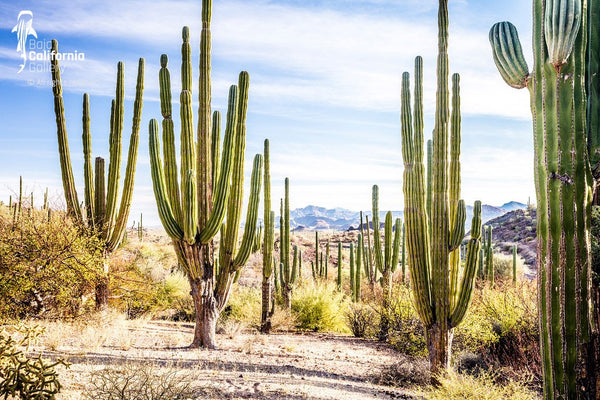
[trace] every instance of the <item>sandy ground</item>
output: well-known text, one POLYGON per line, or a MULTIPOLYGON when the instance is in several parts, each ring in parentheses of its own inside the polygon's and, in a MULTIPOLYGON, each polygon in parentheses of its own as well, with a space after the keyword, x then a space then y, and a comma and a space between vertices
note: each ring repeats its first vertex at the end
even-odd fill
POLYGON ((242 333, 232 335, 218 334, 219 350, 192 350, 185 347, 192 339, 192 325, 157 321, 121 321, 117 324, 110 323, 93 330, 88 327, 71 325, 47 326, 46 334, 38 346, 32 349, 48 358, 62 358, 72 364, 69 369, 61 369, 60 374, 63 390, 57 399, 79 399, 90 389, 89 382, 95 372, 111 366, 118 368, 142 368, 152 364, 158 369, 181 370, 192 379, 197 399, 415 399, 408 391, 374 384, 370 382, 399 356, 388 347, 375 341, 363 340, 348 336, 315 333, 295 334, 276 333, 269 335, 242 333))

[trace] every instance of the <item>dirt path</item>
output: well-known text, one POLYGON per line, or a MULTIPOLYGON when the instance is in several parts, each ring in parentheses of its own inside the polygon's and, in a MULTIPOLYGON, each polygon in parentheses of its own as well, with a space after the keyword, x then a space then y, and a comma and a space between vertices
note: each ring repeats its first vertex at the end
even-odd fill
POLYGON ((390 348, 377 342, 358 339, 352 337, 323 334, 280 334, 264 335, 241 333, 234 336, 218 335, 219 350, 213 351, 187 349, 184 345, 191 341, 192 329, 190 325, 150 321, 128 323, 124 322, 119 326, 107 327, 108 332, 98 333, 97 342, 92 336, 84 340, 80 338, 91 333, 71 334, 72 339, 49 345, 43 342, 36 350, 43 352, 45 357, 54 358, 62 357, 73 365, 67 370, 61 371, 61 380, 64 385, 62 399, 79 399, 88 388, 93 372, 110 366, 136 368, 142 368, 150 364, 158 368, 181 370, 193 378, 193 386, 200 399, 413 399, 409 392, 371 383, 381 370, 395 361, 398 357, 390 348))

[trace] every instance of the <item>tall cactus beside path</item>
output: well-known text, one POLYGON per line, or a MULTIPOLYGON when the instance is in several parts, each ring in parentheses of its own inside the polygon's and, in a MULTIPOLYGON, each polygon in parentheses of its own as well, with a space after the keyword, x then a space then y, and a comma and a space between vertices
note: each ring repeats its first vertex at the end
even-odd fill
POLYGON ((270 170, 270 161, 269 140, 265 138, 264 145, 264 175, 263 206, 264 232, 263 245, 262 292, 261 333, 269 333, 271 329, 271 318, 274 313, 273 273, 274 269, 273 263, 274 243, 274 226, 275 214, 271 209, 271 193, 270 170))
POLYGON ((480 246, 481 222, 481 202, 475 202, 471 231, 464 268, 460 266, 459 247, 464 237, 466 212, 464 200, 460 200, 460 118, 459 76, 455 74, 452 78, 452 114, 449 109, 448 70, 448 15, 447 0, 439 0, 438 30, 437 91, 435 122, 433 133, 431 190, 432 190, 431 208, 428 212, 426 197, 427 189, 423 156, 423 106, 422 59, 418 56, 415 61, 414 116, 411 108, 409 74, 405 72, 402 78, 402 150, 404 165, 403 189, 405 202, 404 207, 410 274, 416 310, 425 327, 431 369, 433 378, 449 365, 452 331, 463 320, 471 299, 480 246))
POLYGON ((372 204, 374 239, 374 244, 373 249, 376 269, 381 273, 382 299, 382 310, 381 314, 379 340, 387 340, 389 329, 389 319, 388 317, 390 305, 392 284, 392 275, 395 271, 399 262, 401 238, 401 220, 397 218, 394 225, 392 223, 392 213, 387 211, 384 227, 384 244, 381 243, 381 236, 379 226, 379 209, 378 205, 379 197, 378 185, 372 186, 372 204))
MULTIPOLYGON (((66 120, 63 102, 59 63, 57 57, 51 57, 51 69, 53 85, 54 107, 56 117, 58 144, 63 185, 68 214, 82 225, 94 231, 105 244, 104 275, 96 286, 96 306, 100 309, 106 308, 108 301, 108 255, 120 245, 125 234, 132 199, 139 138, 139 132, 143 101, 144 67, 144 58, 139 59, 132 125, 126 170, 121 199, 119 204, 119 187, 121 168, 122 138, 124 111, 124 67, 122 61, 117 64, 117 73, 116 96, 112 102, 109 139, 109 156, 108 176, 105 178, 105 163, 103 158, 97 156, 93 169, 91 158, 91 144, 89 98, 87 93, 83 95, 82 137, 83 143, 84 167, 84 206, 82 210, 79 202, 73 175, 66 126, 66 120)), ((58 53, 58 42, 52 40, 52 54, 58 53)))
POLYGON ((211 0, 203 0, 200 67, 199 114, 196 142, 194 138, 191 83, 192 69, 188 27, 183 27, 182 62, 181 72, 182 88, 180 97, 181 137, 180 178, 178 182, 172 115, 170 78, 167 55, 161 56, 161 68, 159 73, 163 136, 164 165, 161 156, 158 121, 151 119, 149 126, 149 138, 150 160, 154 192, 160 218, 166 231, 172 239, 177 257, 189 280, 195 309, 195 322, 194 339, 190 347, 216 348, 215 331, 217 319, 227 303, 235 278, 251 254, 256 233, 262 176, 263 155, 258 154, 254 157, 245 227, 239 244, 239 232, 243 203, 243 176, 249 80, 248 72, 240 72, 238 85, 230 87, 224 139, 220 150, 220 112, 214 111, 211 130, 210 81, 210 30, 211 0), (215 260, 213 238, 221 231, 218 264, 215 260))
POLYGON ((600 0, 533 0, 533 36, 534 66, 531 72, 524 59, 516 28, 509 22, 499 22, 491 28, 489 37, 495 62, 504 80, 513 88, 528 88, 533 119, 534 161, 537 204, 537 218, 538 254, 537 261, 542 364, 544 379, 544 394, 546 399, 566 399, 597 398, 598 360, 594 361, 593 319, 590 312, 590 244, 591 202, 595 183, 590 161, 595 162, 594 175, 600 171, 597 167, 600 146, 598 81, 600 52, 600 0))

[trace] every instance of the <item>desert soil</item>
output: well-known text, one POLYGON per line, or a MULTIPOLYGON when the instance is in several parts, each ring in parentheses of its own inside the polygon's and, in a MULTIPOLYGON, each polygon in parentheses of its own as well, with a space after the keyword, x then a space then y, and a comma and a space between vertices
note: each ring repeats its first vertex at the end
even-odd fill
POLYGON ((33 351, 51 359, 62 358, 72 364, 69 369, 61 369, 60 374, 63 390, 58 399, 81 399, 90 388, 89 383, 95 371, 110 367, 121 368, 126 367, 141 368, 145 365, 181 370, 193 379, 193 386, 200 399, 409 399, 416 398, 408 391, 371 383, 383 370, 397 360, 398 355, 386 345, 374 341, 339 335, 312 333, 279 333, 264 335, 250 333, 218 334, 219 349, 212 351, 185 348, 192 338, 192 328, 190 324, 146 320, 142 321, 122 321, 118 324, 109 324, 94 331, 70 326, 48 326, 46 336, 33 351))

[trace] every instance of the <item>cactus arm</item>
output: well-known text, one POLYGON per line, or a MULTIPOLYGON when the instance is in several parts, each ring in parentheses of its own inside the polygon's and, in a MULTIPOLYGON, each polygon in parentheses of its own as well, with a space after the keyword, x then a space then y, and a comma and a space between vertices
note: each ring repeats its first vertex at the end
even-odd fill
POLYGON ((316 269, 318 272, 319 266, 319 242, 318 231, 315 231, 315 263, 316 269))
POLYGON ((265 138, 264 143, 264 170, 263 168, 264 178, 263 195, 264 199, 263 203, 264 235, 263 264, 263 276, 267 278, 271 276, 273 268, 274 228, 275 213, 271 209, 271 193, 270 160, 270 151, 269 140, 265 138))
POLYGON ((591 166, 596 168, 600 160, 600 56, 600 2, 596 1, 590 1, 587 5, 587 38, 588 44, 587 48, 586 73, 587 113, 586 128, 587 126, 587 143, 589 147, 589 155, 591 166))
POLYGON ((337 270, 337 290, 341 292, 342 286, 342 243, 338 241, 338 249, 337 270))
MULTIPOLYGON (((424 169, 422 155, 419 158, 415 151, 412 127, 412 119, 410 102, 409 75, 405 72, 402 77, 402 150, 404 166, 404 179, 403 189, 405 201, 405 220, 406 228, 408 261, 415 304, 415 308, 425 325, 430 325, 433 321, 433 309, 430 290, 429 267, 430 263, 429 240, 427 214, 423 206, 425 202, 425 192, 423 178, 424 169)), ((422 60, 418 57, 415 62, 415 71, 422 71, 422 60)), ((415 75, 417 81, 423 77, 419 74, 415 75)), ((415 102, 420 103, 423 98, 416 98, 415 102)), ((420 82, 415 82, 415 86, 420 86, 420 82)))
POLYGON ((183 231, 176 220, 171 207, 167 190, 163 168, 160 156, 160 145, 158 137, 158 124, 156 120, 152 119, 149 124, 149 140, 150 162, 153 187, 160 219, 166 231, 171 238, 179 240, 183 238, 183 231))
POLYGON ((354 245, 352 241, 350 244, 350 256, 349 260, 350 276, 350 287, 351 297, 354 298, 355 294, 355 277, 357 270, 355 263, 354 245))
MULTIPOLYGON (((450 251, 459 251, 459 248, 465 235, 466 206, 464 200, 459 200, 457 205, 456 212, 453 224, 453 228, 450 234, 449 247, 450 251)), ((460 253, 457 253, 459 258, 460 253)))
POLYGON ((360 303, 361 293, 361 272, 362 250, 364 246, 362 234, 358 234, 358 244, 356 252, 356 263, 355 274, 354 278, 355 282, 354 290, 355 296, 355 301, 360 303))
POLYGON ((252 174, 251 179, 250 194, 244 231, 241 244, 237 252, 237 254, 233 262, 233 265, 236 270, 242 267, 247 261, 252 251, 255 236, 257 227, 258 213, 262 180, 263 156, 260 154, 256 154, 254 158, 252 174))
POLYGON ((90 125, 89 102, 89 97, 86 92, 83 96, 83 112, 82 121, 83 131, 82 136, 84 160, 84 179, 85 201, 86 218, 88 227, 94 228, 95 211, 94 203, 95 199, 94 194, 94 187, 93 172, 91 158, 91 144, 90 125))
POLYGON ((383 273, 384 267, 384 259, 381 246, 381 238, 380 234, 379 225, 378 192, 378 186, 374 185, 372 189, 372 202, 373 222, 374 240, 374 244, 375 264, 378 270, 383 273))
POLYGON ((218 110, 213 112, 212 124, 211 147, 211 161, 212 176, 213 192, 216 191, 216 186, 218 182, 219 176, 220 145, 221 123, 221 114, 218 110))
POLYGON ((295 281, 297 277, 298 265, 298 247, 296 244, 293 249, 293 262, 290 276, 289 283, 290 285, 294 284, 295 281))
POLYGON ((236 146, 238 141, 239 133, 237 130, 238 108, 239 102, 239 92, 237 86, 231 85, 229 92, 227 118, 221 163, 219 171, 219 180, 213 195, 213 206, 211 214, 205 226, 200 233, 199 239, 201 243, 208 243, 216 234, 219 230, 226 213, 231 191, 230 181, 233 173, 235 156, 239 150, 236 146))
POLYGON ((400 255, 400 249, 402 234, 402 221, 398 217, 395 222, 394 232, 393 249, 392 253, 391 270, 392 274, 395 271, 399 263, 400 255))
POLYGON ((549 60, 552 65, 559 70, 562 65, 567 64, 567 60, 572 51, 581 25, 582 13, 581 0, 547 0, 545 4, 544 21, 545 30, 544 35, 547 47, 549 60))
POLYGON ((115 225, 107 244, 108 251, 112 251, 118 247, 122 240, 126 230, 127 222, 131 207, 131 201, 133 194, 134 182, 136 167, 139 139, 139 134, 143 102, 144 72, 144 58, 139 59, 137 78, 136 93, 134 103, 132 130, 130 138, 127 163, 122 196, 117 218, 115 222, 115 225))
POLYGON ((106 196, 105 173, 105 163, 104 159, 100 157, 96 157, 95 162, 95 225, 98 230, 102 230, 106 213, 106 196))
MULTIPOLYGON (((216 203, 212 193, 215 182, 209 183, 212 176, 211 165, 211 125, 211 34, 212 0, 202 0, 202 10, 201 14, 202 26, 200 41, 199 78, 197 143, 198 149, 196 170, 198 175, 198 213, 200 220, 198 225, 201 232, 208 225, 212 209, 216 203)), ((216 233, 208 236, 208 230, 202 237, 201 242, 206 244, 216 233)), ((224 218, 220 218, 217 225, 221 224, 224 218)))
MULTIPOLYGON (((53 85, 52 85, 54 100, 54 108, 56 120, 59 152, 63 186, 68 212, 76 221, 83 222, 82 212, 80 208, 72 170, 68 141, 68 137, 66 129, 66 125, 60 73, 60 69, 57 57, 51 57, 51 72, 53 85)), ((58 44, 56 40, 52 40, 51 49, 52 53, 58 53, 58 44)))
POLYGON ((395 246, 395 239, 393 242, 392 238, 393 234, 392 214, 389 210, 386 214, 384 229, 385 244, 384 245, 384 258, 383 269, 382 273, 388 273, 394 268, 392 263, 393 243, 395 246))
POLYGON ((291 283, 290 270, 289 262, 290 256, 290 248, 291 244, 290 237, 290 218, 289 214, 290 210, 289 201, 289 180, 286 176, 284 186, 285 193, 284 200, 284 232, 283 230, 284 238, 284 243, 282 247, 284 251, 286 271, 287 272, 286 281, 287 283, 291 283))
POLYGON ((160 101, 161 107, 161 113, 163 117, 162 125, 163 127, 163 141, 164 169, 170 203, 172 207, 175 218, 179 225, 182 225, 182 217, 180 193, 175 145, 174 126, 172 116, 172 107, 171 94, 170 73, 167 67, 168 63, 168 58, 166 54, 162 54, 160 59, 161 65, 159 72, 160 101))
POLYGON ((123 127, 124 103, 124 66, 122 62, 117 63, 117 78, 115 104, 110 139, 108 175, 107 184, 107 208, 105 222, 105 238, 109 239, 112 234, 117 216, 117 206, 119 194, 119 186, 121 167, 122 133, 123 127))
POLYGON ((481 209, 481 201, 476 201, 474 207, 474 211, 471 230, 471 238, 467 246, 467 255, 463 274, 460 287, 455 305, 450 316, 450 327, 456 327, 463 319, 471 301, 477 268, 480 245, 481 209))
POLYGON ((492 47, 492 52, 494 60, 500 74, 506 83, 513 88, 520 89, 527 86, 530 77, 528 67, 522 52, 522 49, 516 28, 511 22, 500 22, 493 25, 489 33, 489 40, 492 47))

